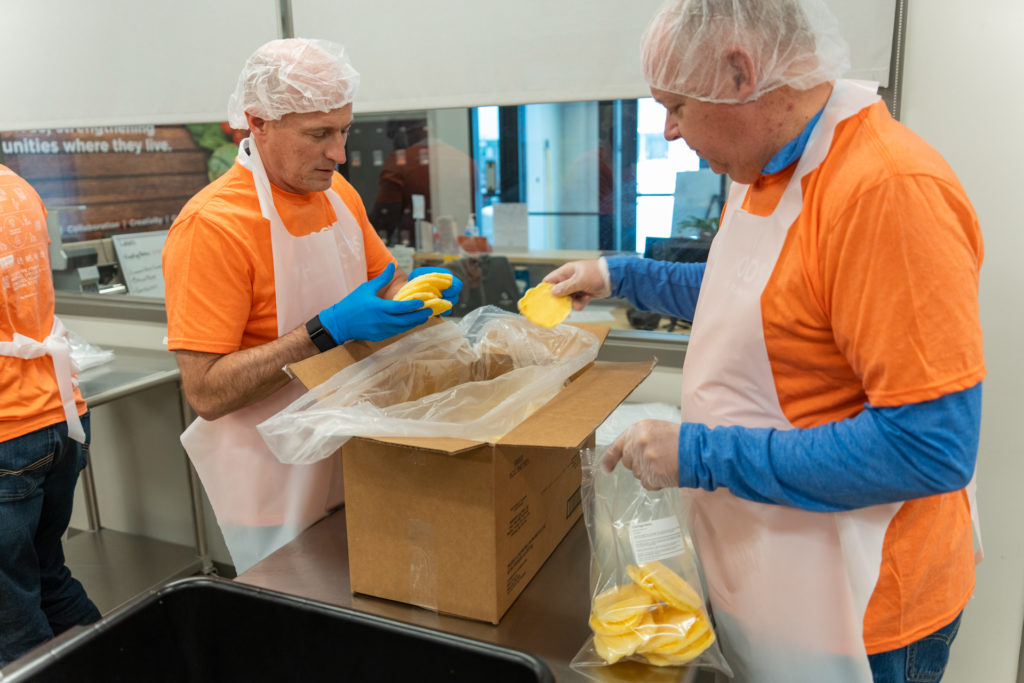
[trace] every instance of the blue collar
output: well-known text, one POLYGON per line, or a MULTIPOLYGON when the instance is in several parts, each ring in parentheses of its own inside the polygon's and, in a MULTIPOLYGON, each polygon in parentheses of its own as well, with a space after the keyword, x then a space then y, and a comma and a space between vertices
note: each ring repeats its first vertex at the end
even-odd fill
POLYGON ((763 169, 762 174, 767 175, 781 171, 800 158, 805 148, 811 132, 820 118, 824 107, 813 116, 799 136, 790 141, 777 152, 763 169))

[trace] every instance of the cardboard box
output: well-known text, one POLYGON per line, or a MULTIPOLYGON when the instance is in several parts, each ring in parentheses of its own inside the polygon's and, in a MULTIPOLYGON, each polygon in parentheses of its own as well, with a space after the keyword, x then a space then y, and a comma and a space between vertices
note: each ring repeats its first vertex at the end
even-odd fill
MULTIPOLYGON (((351 588, 355 592, 403 602, 449 614, 497 623, 581 515, 579 449, 594 445, 594 431, 649 373, 655 363, 594 363, 580 371, 557 396, 493 444, 454 438, 351 438, 342 449, 351 588)), ((317 385, 348 364, 367 356, 382 345, 364 342, 342 346, 294 365, 289 369, 308 387, 317 385)), ((608 330, 588 327, 603 339, 608 330)))

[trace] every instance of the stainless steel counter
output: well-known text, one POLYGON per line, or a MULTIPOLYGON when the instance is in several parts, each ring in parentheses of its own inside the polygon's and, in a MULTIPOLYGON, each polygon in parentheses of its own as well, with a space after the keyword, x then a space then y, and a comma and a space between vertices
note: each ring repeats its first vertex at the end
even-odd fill
POLYGON ((350 594, 345 516, 343 508, 309 528, 297 538, 239 576, 235 580, 251 585, 382 616, 400 621, 533 653, 545 660, 559 682, 578 681, 652 681, 660 683, 698 683, 713 680, 710 673, 696 670, 660 669, 631 663, 593 669, 585 676, 568 665, 589 636, 589 544, 583 522, 577 523, 519 597, 497 626, 442 614, 392 601, 350 594))
POLYGON ((170 352, 124 347, 110 347, 106 349, 114 352, 114 360, 82 371, 79 376, 80 390, 91 408, 96 407, 139 391, 171 382, 177 382, 180 376, 174 355, 170 352))
MULTIPOLYGON (((90 454, 91 464, 83 470, 80 483, 84 496, 88 528, 84 530, 70 530, 64 545, 67 563, 102 612, 106 612, 141 593, 172 580, 213 568, 206 547, 203 513, 196 476, 186 458, 187 485, 192 505, 192 516, 195 545, 191 547, 134 534, 103 528, 100 517, 98 499, 102 493, 97 491, 93 470, 104 461, 104 444, 93 439, 90 454)), ((80 389, 91 410, 148 389, 168 384, 178 384, 180 377, 175 358, 170 352, 124 347, 105 347, 114 352, 114 360, 82 371, 79 376, 80 389)), ((185 407, 179 399, 178 408, 171 417, 186 424, 185 407)))

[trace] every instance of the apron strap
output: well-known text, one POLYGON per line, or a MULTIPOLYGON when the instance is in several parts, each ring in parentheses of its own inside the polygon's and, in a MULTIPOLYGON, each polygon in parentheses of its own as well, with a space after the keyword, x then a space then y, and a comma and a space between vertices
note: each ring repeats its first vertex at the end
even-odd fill
POLYGON ((975 536, 975 564, 980 563, 984 559, 984 554, 981 531, 980 519, 977 500, 977 476, 975 471, 965 489, 968 499, 975 536))
POLYGON ((77 369, 71 357, 70 345, 67 339, 67 331, 58 317, 54 315, 54 321, 49 335, 41 342, 17 333, 13 334, 13 340, 9 342, 0 342, 0 355, 19 358, 27 360, 49 355, 53 364, 57 384, 67 425, 69 437, 80 443, 85 443, 85 434, 77 409, 77 405, 74 394, 75 378, 77 369))

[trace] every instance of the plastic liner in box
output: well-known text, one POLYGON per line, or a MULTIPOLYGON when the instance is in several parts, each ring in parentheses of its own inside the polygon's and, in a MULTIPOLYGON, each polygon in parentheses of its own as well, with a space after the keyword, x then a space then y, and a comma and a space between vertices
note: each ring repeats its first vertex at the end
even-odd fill
POLYGON ((433 681, 508 683, 555 681, 549 667, 536 656, 503 647, 363 613, 211 577, 196 577, 173 582, 125 605, 88 628, 72 630, 5 667, 0 674, 1 683, 42 682, 159 682, 302 681, 360 682, 433 681))

